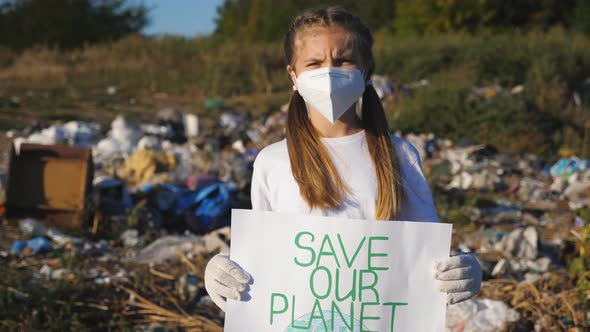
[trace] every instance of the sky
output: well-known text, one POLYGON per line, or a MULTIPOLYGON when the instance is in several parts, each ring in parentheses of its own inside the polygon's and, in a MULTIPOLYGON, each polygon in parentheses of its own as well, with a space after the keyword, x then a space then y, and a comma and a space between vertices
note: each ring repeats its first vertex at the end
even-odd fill
POLYGON ((172 34, 188 37, 193 37, 199 35, 206 35, 212 33, 215 28, 216 8, 223 3, 223 0, 134 0, 129 3, 143 3, 149 8, 151 8, 150 13, 151 24, 142 31, 149 35, 172 34))

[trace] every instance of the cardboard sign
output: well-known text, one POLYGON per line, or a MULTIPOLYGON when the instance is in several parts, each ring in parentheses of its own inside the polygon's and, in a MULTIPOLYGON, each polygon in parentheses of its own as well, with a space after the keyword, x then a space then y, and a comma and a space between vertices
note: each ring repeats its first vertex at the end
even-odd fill
POLYGON ((232 210, 231 258, 252 275, 253 281, 242 301, 229 300, 226 307, 225 331, 336 331, 340 332, 387 331, 445 331, 446 294, 437 290, 433 270, 433 260, 448 257, 451 238, 451 225, 425 222, 369 221, 247 210, 232 210))

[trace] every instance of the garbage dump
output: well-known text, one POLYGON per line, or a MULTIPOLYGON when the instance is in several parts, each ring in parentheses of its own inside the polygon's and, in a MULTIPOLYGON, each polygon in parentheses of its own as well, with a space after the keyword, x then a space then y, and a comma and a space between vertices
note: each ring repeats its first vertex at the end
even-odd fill
MULTIPOLYGON (((16 206, 26 212, 3 223, 0 239, 0 264, 4 270, 30 268, 33 285, 14 281, 10 295, 16 302, 35 298, 34 288, 52 281, 68 282, 83 290, 98 294, 92 303, 78 303, 85 309, 133 318, 144 331, 164 323, 174 327, 198 326, 202 331, 222 331, 223 316, 204 291, 203 272, 208 259, 219 251, 228 251, 230 239, 229 221, 231 208, 249 208, 252 164, 259 149, 284 137, 285 110, 255 118, 225 109, 221 100, 211 100, 210 105, 220 110, 216 119, 208 122, 173 108, 162 109, 153 123, 133 123, 118 115, 109 126, 76 121, 29 129, 27 135, 9 131, 14 144, 9 180, 1 185, 8 195, 5 205, 10 213, 16 206), (67 149, 86 149, 91 152, 78 161, 73 161, 57 153, 47 156, 40 152, 34 155, 45 168, 55 162, 66 171, 72 162, 91 162, 92 178, 78 177, 76 190, 69 190, 65 202, 79 202, 75 209, 62 208, 50 194, 68 188, 62 177, 55 179, 41 166, 34 170, 18 167, 18 158, 26 157, 33 147, 38 151, 63 151, 67 149), (27 215, 27 209, 39 209, 53 213, 73 211, 88 217, 86 221, 69 224, 41 215, 27 215), (28 187, 54 186, 15 203, 25 179, 39 183, 28 187)), ((474 299, 447 307, 447 330, 455 332, 480 331, 588 331, 590 323, 590 162, 577 158, 545 160, 536 156, 508 154, 488 145, 465 145, 429 134, 400 134, 418 148, 426 175, 431 184, 441 221, 454 223, 452 252, 474 252, 483 267, 484 279, 481 293, 474 299)), ((476 98, 491 98, 498 93, 518 93, 518 89, 506 92, 497 87, 473 89, 476 98)), ((400 89, 382 77, 374 77, 383 98, 400 89)), ((426 80, 400 88, 410 89, 428 85, 426 80)))

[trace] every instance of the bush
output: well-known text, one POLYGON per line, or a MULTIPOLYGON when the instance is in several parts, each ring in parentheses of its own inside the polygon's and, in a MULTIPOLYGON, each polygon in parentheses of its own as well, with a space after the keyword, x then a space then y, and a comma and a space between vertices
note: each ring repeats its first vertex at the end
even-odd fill
POLYGON ((386 106, 390 116, 391 127, 404 131, 429 132, 456 140, 462 138, 486 142, 511 151, 539 153, 545 155, 555 154, 560 146, 567 143, 574 152, 583 155, 589 149, 583 145, 589 138, 584 139, 583 116, 589 105, 581 109, 572 106, 572 91, 590 76, 590 40, 585 35, 568 33, 558 28, 546 33, 539 32, 502 34, 483 33, 478 37, 466 34, 455 34, 441 37, 403 38, 379 36, 380 45, 376 49, 379 73, 385 73, 404 82, 425 78, 429 79, 431 85, 413 91, 413 96, 397 96, 394 101, 386 106), (486 99, 475 98, 471 93, 472 86, 501 85, 505 90, 496 97, 486 99), (513 96, 509 94, 510 88, 520 84, 524 86, 524 93, 513 96))

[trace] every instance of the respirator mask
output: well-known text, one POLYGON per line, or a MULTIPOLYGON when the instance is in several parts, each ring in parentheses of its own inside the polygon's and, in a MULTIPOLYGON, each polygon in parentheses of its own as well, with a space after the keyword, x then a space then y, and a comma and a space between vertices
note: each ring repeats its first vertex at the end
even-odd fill
POLYGON ((355 102, 360 101, 357 105, 357 115, 361 118, 361 98, 365 90, 365 86, 371 84, 370 80, 365 81, 363 73, 359 70, 354 68, 328 67, 324 67, 316 69, 310 70, 301 73, 296 79, 296 83, 293 89, 298 91, 307 104, 310 105, 332 123, 342 116, 355 102))

